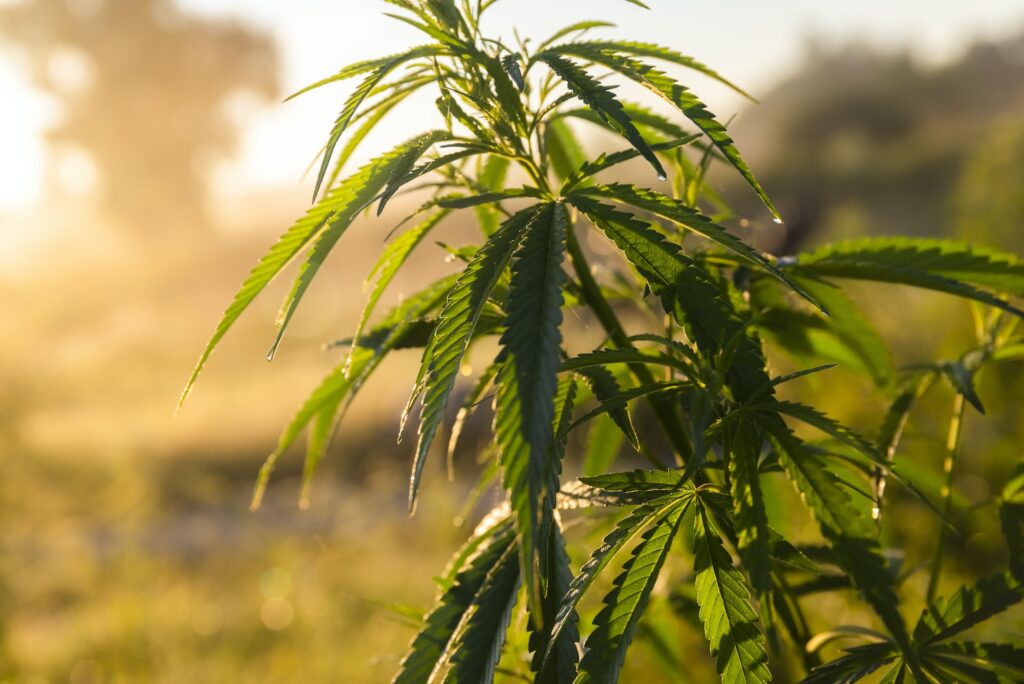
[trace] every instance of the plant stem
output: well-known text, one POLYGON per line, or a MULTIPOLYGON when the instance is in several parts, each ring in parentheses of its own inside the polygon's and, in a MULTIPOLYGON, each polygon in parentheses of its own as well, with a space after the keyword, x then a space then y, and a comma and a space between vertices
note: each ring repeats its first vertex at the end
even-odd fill
MULTIPOLYGON (((625 349, 632 348, 628 336, 593 276, 585 256, 575 234, 575 227, 570 225, 567 237, 568 249, 573 266, 579 280, 585 300, 595 314, 613 343, 618 347, 625 349)), ((650 398, 649 403, 657 418, 665 430, 666 434, 676 453, 678 465, 683 465, 692 453, 692 448, 689 443, 673 403, 664 399, 650 398)), ((644 365, 630 364, 629 368, 640 384, 654 383, 655 379, 648 368, 644 365)))
POLYGON ((946 522, 952 513, 952 491, 955 461, 961 436, 966 403, 963 394, 958 393, 955 398, 946 446, 946 453, 943 466, 945 477, 944 485, 941 491, 943 519, 936 548, 932 559, 930 576, 926 596, 928 604, 933 604, 936 595, 941 568, 943 554, 948 534, 946 522))

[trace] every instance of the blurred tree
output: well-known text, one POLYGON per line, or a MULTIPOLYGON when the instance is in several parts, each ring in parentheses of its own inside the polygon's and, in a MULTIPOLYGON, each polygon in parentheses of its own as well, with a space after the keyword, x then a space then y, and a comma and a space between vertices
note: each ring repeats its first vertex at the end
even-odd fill
POLYGON ((763 104, 737 122, 737 140, 750 141, 748 158, 770 193, 778 197, 787 221, 786 232, 767 247, 783 254, 793 252, 809 239, 816 242, 866 233, 936 235, 950 234, 954 227, 947 198, 954 189, 964 161, 985 131, 1024 106, 1024 34, 999 42, 979 42, 968 49, 959 59, 937 68, 916 63, 907 53, 884 54, 862 44, 838 48, 810 46, 805 68, 763 97, 763 104))
POLYGON ((97 189, 104 211, 132 232, 153 230, 196 231, 207 224, 204 208, 205 173, 210 161, 233 151, 238 137, 224 106, 230 97, 244 91, 266 99, 277 93, 277 51, 270 38, 233 21, 217 21, 185 15, 169 0, 31 0, 0 9, 0 37, 27 52, 35 84, 59 98, 65 112, 60 123, 48 133, 54 148, 79 150, 89 156, 97 172, 97 189))

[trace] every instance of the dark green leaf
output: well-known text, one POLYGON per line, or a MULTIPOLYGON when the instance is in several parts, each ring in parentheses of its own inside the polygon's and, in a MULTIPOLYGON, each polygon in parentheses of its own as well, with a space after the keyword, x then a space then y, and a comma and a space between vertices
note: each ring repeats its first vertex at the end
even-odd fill
MULTIPOLYGON (((749 99, 753 99, 750 95, 733 83, 709 67, 691 57, 682 54, 669 48, 663 47, 655 44, 630 41, 588 41, 574 43, 564 47, 566 54, 575 54, 585 57, 587 52, 596 51, 609 52, 628 55, 636 57, 650 57, 692 69, 721 83, 749 99)), ((554 52, 563 52, 563 45, 550 48, 554 52)))
POLYGON ((542 613, 540 623, 544 626, 539 630, 532 627, 535 623, 531 621, 529 625, 532 629, 529 640, 529 649, 532 654, 531 670, 537 674, 534 684, 556 684, 571 681, 575 673, 578 660, 577 644, 579 640, 577 624, 578 619, 573 611, 557 635, 557 643, 551 646, 551 635, 557 620, 561 599, 568 592, 573 576, 571 572, 561 529, 555 524, 549 537, 550 550, 548 554, 549 565, 547 572, 549 578, 548 589, 541 603, 542 613), (548 658, 544 658, 550 649, 552 655, 548 658))
POLYGON ((923 645, 947 639, 962 632, 994 615, 1004 611, 1024 599, 1024 588, 1009 572, 985 579, 972 586, 963 588, 948 598, 937 600, 935 604, 923 612, 914 630, 914 640, 923 645))
POLYGON ((501 357, 503 364, 496 379, 495 432, 503 473, 503 483, 510 495, 518 532, 524 579, 531 607, 536 607, 541 588, 537 568, 539 550, 542 540, 538 536, 545 514, 544 500, 550 486, 546 467, 554 444, 555 399, 561 340, 563 261, 565 250, 567 218, 562 205, 547 204, 537 212, 536 219, 529 223, 513 261, 507 307, 507 328, 501 339, 501 357))
POLYGON ((739 153, 723 125, 709 112, 704 103, 686 88, 659 69, 629 57, 624 57, 605 50, 570 44, 559 49, 565 54, 572 54, 609 68, 643 85, 676 107, 694 124, 703 131, 734 168, 740 173, 777 220, 781 220, 781 216, 739 153))
POLYGON ((896 283, 934 290, 978 301, 1024 317, 1023 312, 1002 299, 975 286, 987 287, 1020 295, 1024 294, 1024 263, 1013 256, 952 241, 909 238, 867 238, 833 244, 792 258, 787 264, 795 275, 844 278, 896 283))
POLYGON ((520 91, 526 89, 520 62, 521 56, 518 54, 511 54, 501 58, 502 65, 506 72, 520 91))
POLYGON ((766 641, 757 624, 758 618, 750 602, 749 594, 741 573, 733 566, 733 562, 711 524, 703 504, 698 504, 695 517, 694 560, 695 583, 700 616, 712 655, 716 657, 717 668, 723 682, 748 684, 769 682, 772 678, 768 665, 766 641))
POLYGON ((510 551, 515 545, 512 523, 508 522, 500 525, 481 536, 475 536, 457 553, 449 573, 452 582, 440 595, 433 610, 425 617, 422 629, 412 641, 392 684, 418 684, 428 681, 450 648, 450 643, 465 615, 473 606, 478 604, 478 596, 489 576, 507 557, 516 558, 510 551))
POLYGON ((623 405, 617 406, 608 403, 621 393, 621 389, 614 375, 606 368, 599 366, 580 369, 580 373, 589 385, 596 399, 603 405, 609 405, 608 415, 634 448, 638 448, 639 442, 627 406, 623 405))
POLYGON ((397 66, 404 62, 419 58, 441 54, 444 48, 436 45, 427 45, 417 47, 402 53, 355 63, 344 68, 335 74, 305 87, 287 97, 286 102, 300 95, 328 84, 344 80, 373 71, 378 70, 392 64, 397 66))
POLYGON ((688 505, 688 501, 692 499, 692 490, 681 496, 677 494, 669 494, 638 507, 629 515, 618 521, 615 528, 604 537, 601 546, 594 550, 590 559, 586 562, 572 581, 560 604, 553 633, 555 638, 574 619, 576 606, 601 572, 621 549, 626 544, 649 525, 658 521, 682 505, 688 505))
POLYGON ((407 408, 406 414, 421 393, 423 397, 423 408, 420 416, 417 445, 410 485, 410 507, 415 504, 420 477, 427 453, 444 415, 444 411, 475 328, 486 306, 491 293, 505 269, 526 228, 539 214, 538 207, 534 206, 519 212, 507 221, 483 246, 456 282, 438 318, 438 323, 425 350, 418 379, 407 408))
MULTIPOLYGON (((561 191, 564 195, 589 178, 602 171, 640 156, 640 152, 630 149, 610 154, 601 154, 597 159, 583 163, 566 177, 561 191)), ((664 142, 649 145, 654 152, 669 151, 688 144, 696 140, 699 136, 691 135, 664 142)))
POLYGON ((802 680, 801 684, 850 684, 856 682, 896 659, 896 651, 893 645, 889 643, 878 643, 847 649, 847 655, 829 663, 815 668, 806 678, 802 680))
POLYGON ((584 102, 633 145, 657 172, 659 179, 665 180, 667 175, 659 160, 635 127, 620 103, 611 90, 592 77, 575 63, 552 53, 541 53, 538 58, 550 67, 568 86, 575 96, 584 102))
POLYGON ((471 610, 467 612, 460 625, 455 639, 450 642, 453 647, 448 658, 449 668, 443 680, 448 684, 456 684, 460 682, 478 682, 485 684, 493 682, 515 603, 520 582, 520 569, 514 546, 507 549, 488 574, 483 586, 474 598, 471 610))
POLYGON ((686 509, 686 505, 677 505, 657 523, 648 529, 624 566, 623 572, 615 579, 612 590, 604 599, 604 606, 594 620, 595 630, 586 640, 586 653, 580 663, 580 670, 575 682, 581 684, 592 682, 613 683, 618 681, 627 650, 631 642, 639 620, 646 606, 686 509))

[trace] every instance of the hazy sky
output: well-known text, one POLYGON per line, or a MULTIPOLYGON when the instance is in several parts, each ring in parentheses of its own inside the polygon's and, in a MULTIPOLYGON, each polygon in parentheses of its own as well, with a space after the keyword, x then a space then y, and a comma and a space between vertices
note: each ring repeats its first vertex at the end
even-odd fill
MULTIPOLYGON (((828 45, 857 40, 887 48, 906 46, 922 59, 938 62, 953 57, 977 37, 1002 37, 1024 27, 1024 0, 832 0, 724 0, 647 0, 654 10, 650 13, 619 0, 500 0, 491 17, 491 29, 508 35, 516 25, 524 35, 543 36, 582 17, 611 20, 620 25, 615 34, 666 44, 706 62, 757 95, 799 63, 808 35, 828 45)), ((199 14, 236 17, 275 35, 282 51, 284 88, 291 90, 323 76, 350 61, 389 53, 424 40, 412 29, 380 15, 390 6, 374 0, 180 0, 179 4, 199 14)), ((343 85, 284 105, 258 105, 243 101, 233 102, 232 110, 245 132, 240 158, 221 166, 215 177, 216 188, 236 195, 262 187, 299 183, 303 172, 323 140, 347 87, 343 85)), ((13 55, 0 53, 0 213, 27 210, 40 199, 47 156, 39 135, 60 113, 54 103, 32 89, 13 55)), ((735 113, 740 103, 722 91, 697 80, 697 90, 724 119, 735 113)), ((415 106, 394 120, 395 126, 418 132, 415 106)))

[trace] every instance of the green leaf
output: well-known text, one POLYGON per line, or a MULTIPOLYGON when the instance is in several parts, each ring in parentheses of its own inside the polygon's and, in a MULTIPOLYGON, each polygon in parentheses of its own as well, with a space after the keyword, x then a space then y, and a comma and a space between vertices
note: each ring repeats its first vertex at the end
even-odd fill
POLYGON ((764 270, 792 289, 827 314, 824 307, 760 253, 716 224, 697 210, 690 207, 684 203, 651 190, 615 183, 617 184, 581 189, 580 193, 603 199, 609 199, 627 204, 678 224, 735 253, 745 261, 764 270))
POLYGON ((422 57, 440 54, 445 50, 442 46, 432 45, 420 46, 399 54, 357 62, 342 69, 335 74, 304 87, 288 96, 285 101, 291 100, 305 93, 331 83, 337 82, 380 69, 397 61, 396 65, 422 57))
MULTIPOLYGON (((375 103, 353 118, 352 123, 362 119, 361 124, 352 134, 334 160, 332 173, 326 182, 326 187, 334 187, 345 166, 365 139, 391 111, 423 86, 433 82, 430 77, 421 77, 408 81, 406 87, 398 87, 386 97, 375 103)), ((399 84, 386 84, 393 88, 399 84)))
POLYGON ((659 179, 664 180, 668 175, 654 153, 635 127, 620 103, 611 90, 592 77, 575 63, 552 53, 542 53, 536 57, 546 64, 566 83, 573 94, 585 103, 634 146, 656 171, 659 179))
MULTIPOLYGON (((541 571, 538 576, 540 581, 541 594, 546 597, 549 593, 549 580, 552 572, 557 570, 550 555, 553 548, 548 542, 558 524, 555 514, 561 489, 562 462, 564 457, 576 402, 577 390, 577 379, 573 376, 566 376, 558 380, 554 401, 555 414, 552 426, 553 436, 552 446, 542 467, 542 471, 549 481, 545 489, 538 536, 540 543, 538 554, 541 571)), ((547 630, 551 626, 557 605, 548 614, 544 608, 537 623, 547 630)), ((556 602, 562 595, 554 597, 556 602)))
MULTIPOLYGON (((345 103, 333 126, 326 144, 314 189, 313 196, 314 202, 318 195, 336 146, 361 105, 379 83, 392 71, 403 64, 414 59, 439 54, 441 50, 440 46, 429 45, 414 48, 404 53, 380 60, 378 64, 351 94, 345 103)), ((332 78, 313 85, 301 92, 338 79, 332 78)))
POLYGON ((728 374, 731 386, 738 397, 745 398, 769 384, 760 351, 751 339, 743 333, 743 324, 728 301, 708 274, 648 224, 631 215, 584 197, 574 196, 570 201, 613 241, 655 294, 662 300, 663 307, 682 325, 688 326, 691 336, 705 355, 713 356, 738 335, 743 335, 728 374))
MULTIPOLYGON (((412 253, 422 241, 450 212, 442 211, 431 216, 427 220, 405 233, 384 249, 367 278, 367 282, 373 281, 373 285, 367 302, 359 319, 353 339, 359 340, 376 306, 387 287, 412 253)), ((356 347, 352 346, 353 354, 356 347)))
POLYGON ((884 464, 884 459, 873 445, 849 428, 812 407, 794 402, 774 401, 766 405, 769 411, 795 418, 822 431, 842 443, 856 450, 875 463, 884 464))
POLYGON ((374 347, 362 347, 355 351, 349 359, 334 368, 307 399, 281 434, 276 449, 266 460, 260 471, 253 495, 252 508, 257 509, 276 463, 295 442, 307 426, 314 423, 307 447, 304 488, 308 485, 313 470, 327 449, 339 409, 347 396, 349 404, 364 382, 390 351, 401 346, 405 338, 416 326, 420 317, 435 309, 454 282, 454 276, 449 276, 435 282, 392 309, 371 335, 376 339, 374 347))
POLYGON ((663 496, 679 489, 684 483, 683 477, 684 471, 680 469, 656 469, 654 470, 636 470, 625 472, 600 474, 595 476, 580 478, 583 483, 601 490, 634 493, 645 493, 656 492, 663 496))
MULTIPOLYGON (((325 260, 355 219, 357 214, 363 207, 368 196, 372 198, 382 184, 382 174, 364 179, 360 187, 353 188, 349 203, 336 206, 335 216, 328 221, 324 229, 317 235, 307 256, 300 268, 292 287, 281 306, 277 319, 278 333, 268 353, 268 359, 272 359, 299 304, 325 260)), ((388 168, 390 177, 403 174, 436 142, 449 138, 450 134, 443 131, 434 131, 417 138, 406 145, 401 153, 388 168)))
POLYGON ((417 149, 436 133, 429 133, 408 141, 369 163, 340 185, 329 192, 326 197, 289 228, 260 260, 246 278, 241 288, 221 318, 211 339, 207 344, 186 384, 179 401, 179 408, 183 404, 211 353, 230 328, 256 297, 295 256, 323 231, 325 226, 336 223, 347 227, 353 217, 348 213, 374 196, 385 183, 393 170, 404 158, 410 149, 417 149))
POLYGON ((521 56, 517 53, 504 56, 501 61, 502 66, 513 82, 520 91, 526 89, 520 62, 521 56))
POLYGON ((418 439, 410 485, 410 508, 415 505, 420 478, 427 453, 444 415, 444 411, 478 321, 485 309, 490 295, 506 267, 527 226, 540 215, 539 206, 534 206, 514 214, 482 247, 456 282, 439 316, 437 325, 424 352, 420 374, 406 410, 406 416, 414 403, 422 394, 423 406, 419 421, 418 439))
POLYGON ((780 214, 743 159, 725 128, 708 110, 703 102, 687 89, 659 69, 634 59, 603 50, 578 46, 586 44, 570 44, 560 48, 563 53, 575 55, 611 69, 644 86, 674 106, 706 135, 727 160, 741 175, 756 193, 775 218, 781 222, 780 214))
POLYGON ((528 226, 513 260, 507 306, 507 328, 501 339, 501 358, 503 363, 496 380, 494 431, 503 473, 503 485, 509 493, 518 533, 523 576, 531 609, 537 606, 541 590, 541 579, 537 573, 538 556, 542 542, 538 535, 550 511, 545 510, 545 497, 550 493, 549 460, 554 444, 555 399, 561 340, 563 261, 565 249, 567 218, 562 205, 548 204, 542 207, 528 226))
POLYGON ((985 579, 970 587, 965 587, 946 599, 941 599, 923 612, 914 630, 914 640, 921 644, 929 644, 947 639, 972 627, 1020 602, 1024 597, 1024 587, 1008 572, 985 579))
POLYGON ((893 238, 869 238, 837 243, 786 260, 785 265, 796 275, 855 279, 894 283, 934 290, 974 300, 1024 317, 1024 312, 989 292, 975 286, 988 287, 1020 296, 1024 294, 1024 262, 1011 255, 952 241, 897 237, 893 238))
POLYGON ((879 679, 878 684, 904 684, 906 677, 907 668, 905 664, 900 662, 883 675, 881 679, 879 679))
MULTIPOLYGON (((379 200, 376 214, 380 216, 387 204, 401 188, 417 179, 469 157, 487 153, 493 149, 488 145, 463 143, 451 143, 451 147, 457 145, 461 148, 455 151, 424 162, 413 168, 411 164, 402 167, 395 170, 383 191, 370 202, 379 200)), ((451 139, 451 134, 446 134, 447 138, 451 139)))
MULTIPOLYGON (((1009 681, 998 676, 988 667, 980 667, 964 659, 950 656, 944 653, 931 652, 926 660, 930 672, 938 676, 939 681, 950 684, 1002 684, 1009 681)), ((1014 684, 1017 680, 1008 680, 1014 684)))
POLYGON ((456 555, 448 572, 451 582, 438 598, 435 606, 424 620, 423 626, 410 645, 397 673, 392 684, 419 684, 429 680, 451 647, 453 637, 467 612, 478 603, 478 597, 489 576, 510 556, 514 559, 514 538, 513 527, 509 521, 497 526, 482 536, 474 536, 456 555))
POLYGON ((710 522, 704 505, 699 500, 695 516, 694 559, 695 584, 700 612, 700 617, 711 652, 716 658, 718 672, 725 683, 762 683, 771 681, 765 639, 757 624, 758 618, 750 602, 750 598, 741 573, 737 570, 710 522))
POLYGON ((557 642, 552 645, 551 636, 557 617, 561 599, 568 591, 573 578, 562 532, 558 525, 554 525, 549 540, 550 549, 547 555, 549 563, 547 572, 549 579, 548 589, 541 603, 541 623, 544 627, 539 630, 533 627, 534 621, 527 623, 531 630, 528 646, 532 654, 531 671, 537 673, 536 684, 556 684, 571 681, 575 673, 578 660, 577 644, 579 640, 577 625, 578 619, 574 612, 568 616, 565 624, 557 636, 557 642), (550 649, 552 654, 550 658, 544 658, 550 649))
POLYGON ((431 13, 450 34, 455 35, 458 33, 459 29, 465 27, 465 22, 453 0, 426 0, 425 6, 431 13))
POLYGON ((959 394, 980 413, 984 416, 985 410, 975 388, 974 377, 974 371, 968 369, 964 362, 946 362, 941 365, 941 370, 943 374, 949 381, 955 391, 959 394))
MULTIPOLYGON (((660 139, 660 136, 666 136, 670 139, 677 139, 687 137, 687 132, 682 127, 650 109, 628 101, 622 101, 623 108, 636 126, 645 133, 645 140, 649 135, 653 139, 660 139)), ((590 109, 559 110, 558 116, 576 118, 581 119, 613 131, 602 118, 590 109)))
POLYGON ((847 655, 829 663, 815 668, 806 678, 802 680, 801 684, 822 684, 851 683, 856 682, 896 659, 897 653, 892 643, 879 643, 851 648, 846 650, 847 655))
POLYGON ((366 166, 329 194, 326 198, 290 228, 252 270, 218 324, 213 336, 204 350, 186 385, 179 402, 180 408, 213 350, 245 309, 288 262, 312 240, 328 232, 334 235, 340 234, 352 222, 348 212, 366 196, 376 190, 393 167, 403 159, 408 150, 420 146, 427 135, 402 145, 366 166))
POLYGON ((445 198, 438 201, 438 206, 446 208, 458 209, 493 204, 506 199, 520 198, 530 196, 535 196, 535 191, 528 188, 520 189, 509 189, 499 192, 490 192, 472 196, 445 198))
POLYGON ((572 428, 574 428, 587 422, 591 419, 604 413, 610 413, 627 406, 629 402, 639 398, 652 397, 665 397, 680 394, 694 388, 694 383, 671 381, 669 382, 657 382, 641 385, 623 390, 616 394, 611 394, 602 399, 596 408, 576 420, 572 428))
POLYGON ((596 51, 617 53, 637 57, 650 57, 688 68, 698 72, 725 85, 731 89, 749 99, 753 99, 748 93, 711 68, 695 59, 668 48, 654 44, 634 41, 588 41, 578 42, 565 46, 556 46, 549 49, 553 52, 564 53, 585 57, 588 52, 596 51))
POLYGON ((492 117, 492 121, 503 121, 512 127, 513 131, 523 132, 525 125, 525 113, 521 94, 499 60, 491 55, 477 52, 473 55, 473 59, 483 66, 489 76, 500 106, 500 110, 492 111, 483 109, 485 115, 492 117))
POLYGON ((614 349, 601 349, 581 354, 563 361, 560 367, 561 371, 590 369, 619 364, 646 365, 656 365, 675 369, 688 374, 693 374, 695 370, 685 363, 666 354, 649 354, 633 348, 626 348, 614 349))
POLYGON ((631 558, 625 563, 623 571, 614 581, 612 590, 604 599, 604 606, 593 621, 596 628, 586 641, 586 653, 581 661, 576 683, 599 682, 613 683, 618 681, 626 653, 666 558, 687 506, 680 503, 643 534, 641 543, 634 549, 631 558))
POLYGON ((992 356, 992 360, 1000 362, 1008 362, 1024 360, 1024 343, 1018 341, 1017 343, 1006 345, 996 350, 992 356))
POLYGON ((465 617, 454 642, 454 649, 449 658, 449 668, 444 679, 444 683, 475 682, 489 684, 493 681, 516 600, 520 581, 520 569, 514 548, 509 548, 496 566, 492 569, 479 593, 475 598, 473 608, 465 617))
MULTIPOLYGON (((640 156, 639 152, 633 149, 629 149, 610 154, 602 154, 596 159, 592 161, 587 161, 578 166, 573 172, 565 177, 565 181, 561 190, 562 194, 567 194, 584 181, 602 171, 640 156)), ((664 142, 649 145, 654 152, 669 151, 688 144, 699 138, 697 135, 689 135, 664 142)))

